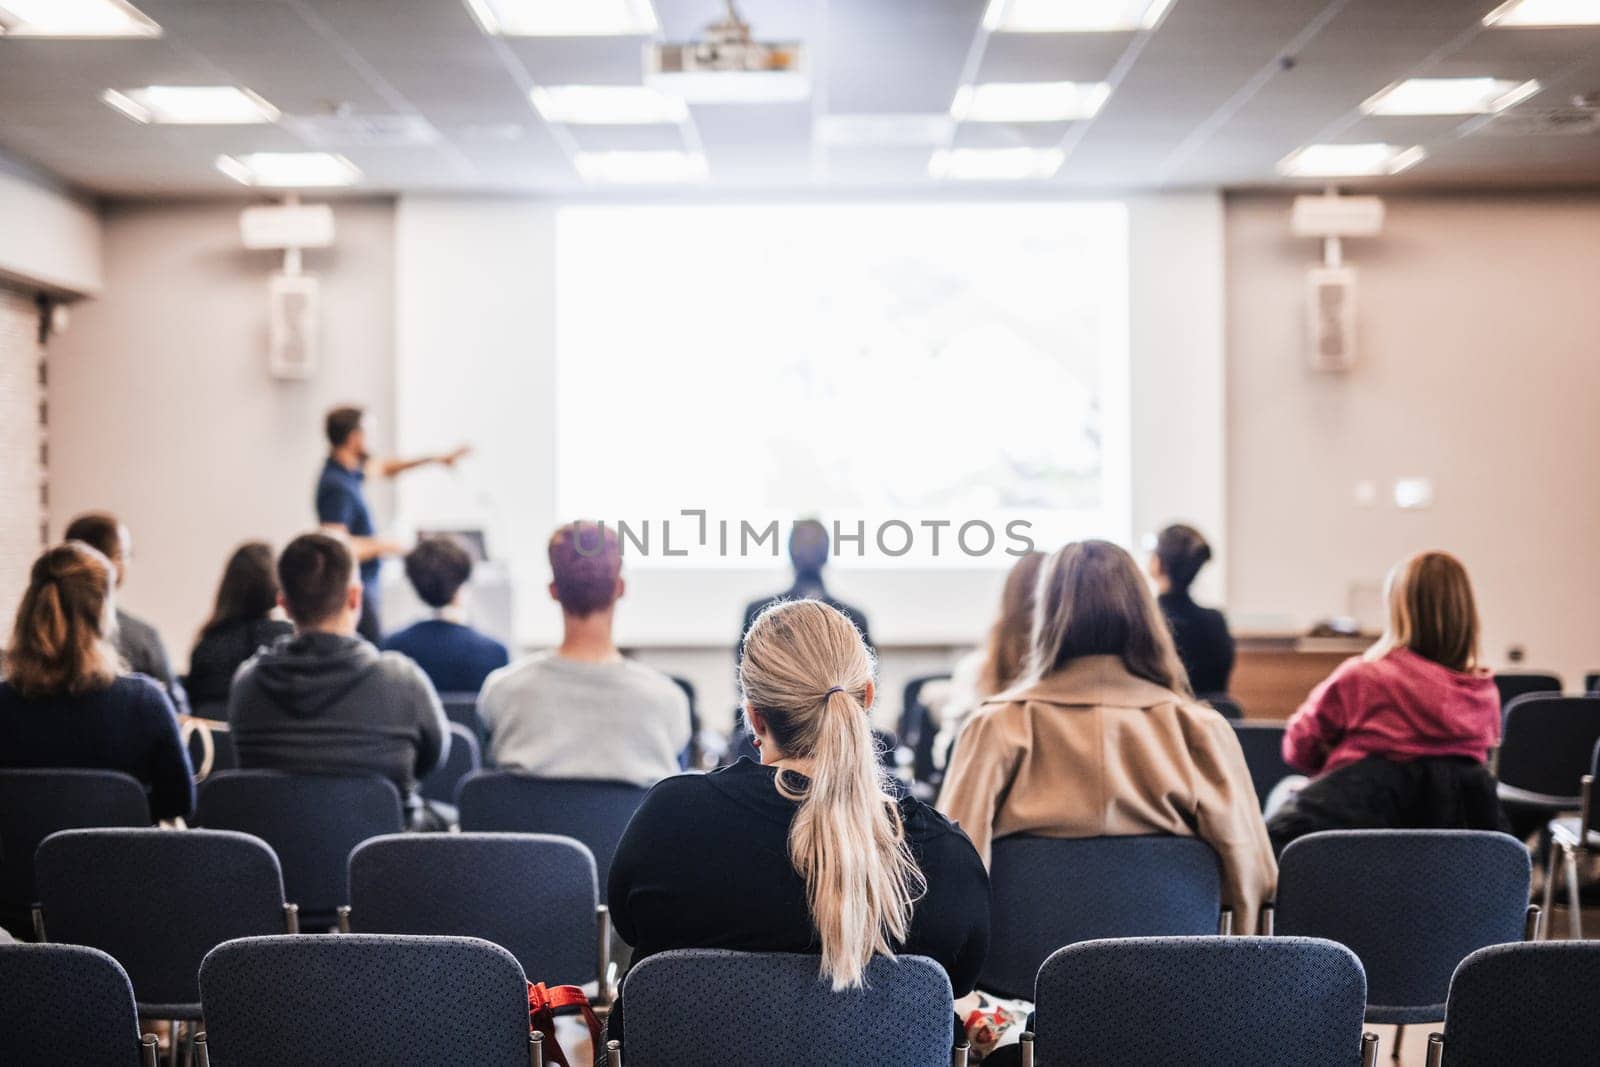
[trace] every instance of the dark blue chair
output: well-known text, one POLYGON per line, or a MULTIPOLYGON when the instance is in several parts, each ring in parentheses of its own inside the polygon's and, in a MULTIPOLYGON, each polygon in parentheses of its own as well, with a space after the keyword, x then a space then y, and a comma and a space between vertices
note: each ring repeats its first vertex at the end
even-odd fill
POLYGON ((912 754, 912 778, 918 782, 933 782, 936 776, 936 755, 933 746, 938 731, 927 705, 921 698, 922 690, 931 682, 948 681, 952 675, 947 672, 915 676, 908 680, 903 690, 901 715, 897 729, 898 739, 912 754))
POLYGON ((34 855, 41 841, 58 830, 88 827, 145 827, 152 824, 147 795, 141 783, 127 774, 104 770, 68 769, 39 769, 35 770, 0 770, 0 926, 20 938, 29 936, 32 926, 32 908, 37 899, 34 874, 34 855))
POLYGON ((1035 1034, 1024 1036, 1024 1063, 1031 1063, 1029 1043, 1040 1067, 1118 1067, 1159 1064, 1163 1067, 1351 1067, 1375 1063, 1377 1039, 1361 1030, 1367 986, 1359 959, 1346 947, 1323 939, 1180 937, 1088 941, 1062 948, 1046 961, 1038 976, 1035 1034))
POLYGON ((717 950, 682 950, 656 954, 635 965, 623 983, 626 1040, 611 1049, 627 1067, 678 1067, 683 1064, 759 1064, 763 1067, 813 1067, 817 1064, 870 1064, 874 1067, 945 1067, 964 1060, 965 1050, 952 1052, 952 993, 945 971, 925 957, 877 958, 869 964, 865 988, 836 992, 819 975, 819 957, 806 955, 741 953, 717 950))
POLYGON ((368 933, 472 936, 506 947, 535 982, 581 985, 601 978, 608 965, 607 908, 600 906, 594 859, 586 847, 568 838, 530 834, 492 833, 404 834, 369 839, 354 850, 349 865, 351 904, 341 928, 368 933))
POLYGON ((991 868, 991 940, 979 984, 984 989, 1007 997, 1032 999, 1040 965, 1058 948, 1081 941, 1118 937, 1217 934, 1222 927, 1220 862, 1212 848, 1200 839, 1161 835, 1067 839, 1014 835, 993 842, 991 868))
POLYGON ((1531 672, 1497 672, 1494 676, 1494 681, 1499 694, 1502 709, 1508 708, 1512 701, 1523 695, 1538 693, 1559 695, 1563 688, 1563 682, 1559 675, 1548 672, 1529 671, 1531 672))
POLYGON ((594 856, 599 885, 607 885, 610 864, 626 826, 648 790, 629 783, 615 781, 541 778, 505 771, 481 771, 466 778, 457 794, 462 831, 548 834, 571 838, 584 844, 594 856))
POLYGON ((100 950, 81 946, 0 944, 0 1038, 7 1067, 62 1067, 79 1064, 101 1067, 157 1067, 157 1039, 154 1034, 141 1036, 130 980, 115 959, 100 950))
POLYGON ((1596 777, 1600 775, 1600 742, 1592 750, 1590 772, 1581 779, 1579 812, 1578 816, 1557 818, 1549 822, 1547 830, 1550 840, 1544 889, 1543 906, 1546 924, 1551 922, 1558 861, 1562 863, 1566 880, 1567 906, 1570 935, 1574 939, 1582 938, 1581 910, 1582 906, 1579 879, 1579 862, 1600 849, 1600 812, 1596 812, 1593 793, 1596 777))
POLYGON ((207 1029, 198 1043, 201 1067, 208 1067, 211 1057, 225 1067, 283 1067, 288 1064, 381 1064, 385 1067, 436 1067, 441 1064, 470 1064, 474 1067, 528 1067, 532 1059, 526 979, 514 957, 501 947, 473 938, 353 934, 334 937, 262 937, 231 941, 217 947, 204 959, 199 976, 207 1029))
POLYGON ((1478 948, 1531 938, 1537 930, 1539 909, 1528 905, 1531 862, 1524 844, 1507 834, 1473 830, 1343 830, 1314 833, 1292 841, 1281 855, 1276 905, 1265 918, 1268 930, 1282 935, 1326 938, 1350 947, 1362 961, 1368 979, 1368 1022, 1397 1025, 1396 1056, 1405 1025, 1442 1020, 1451 976, 1460 962, 1478 948))
POLYGON ((194 822, 200 826, 241 831, 261 838, 275 851, 281 864, 287 896, 299 906, 302 926, 311 929, 330 929, 337 921, 337 909, 348 902, 347 864, 351 851, 367 838, 401 832, 405 827, 399 793, 391 782, 377 777, 348 778, 241 769, 216 775, 201 784, 194 822))
POLYGON ((449 692, 439 694, 442 706, 448 721, 465 727, 482 744, 488 740, 487 728, 477 710, 478 694, 473 692, 449 692))
POLYGON ((1600 943, 1592 941, 1500 945, 1475 951, 1457 968, 1450 986, 1443 1035, 1430 1036, 1428 1067, 1504 1067, 1511 1064, 1536 1064, 1540 1067, 1591 1067, 1600 1056, 1600 943))
POLYGON ((1585 674, 1584 691, 1587 694, 1600 694, 1600 671, 1592 671, 1585 674))
POLYGON ((1600 697, 1566 697, 1556 693, 1534 693, 1518 697, 1505 707, 1502 738, 1495 765, 1500 800, 1509 813, 1530 812, 1548 819, 1581 807, 1581 778, 1590 771, 1590 757, 1600 737, 1600 697))
POLYGON ((419 784, 419 791, 425 799, 448 805, 454 805, 459 784, 468 776, 482 767, 481 748, 477 737, 465 726, 453 721, 450 725, 450 746, 446 759, 437 765, 419 784))
POLYGON ((1282 755, 1282 744, 1285 732, 1285 723, 1247 722, 1230 719, 1239 741, 1260 806, 1264 810, 1272 790, 1285 778, 1298 773, 1285 762, 1282 755))
POLYGON ((54 833, 40 845, 36 858, 42 931, 52 941, 96 947, 117 959, 131 978, 140 1017, 173 1020, 173 1043, 176 1047, 181 1023, 201 1018, 197 977, 202 959, 214 946, 233 938, 297 930, 294 907, 285 903, 277 858, 263 841, 245 834, 224 831, 140 829, 78 829, 54 833))

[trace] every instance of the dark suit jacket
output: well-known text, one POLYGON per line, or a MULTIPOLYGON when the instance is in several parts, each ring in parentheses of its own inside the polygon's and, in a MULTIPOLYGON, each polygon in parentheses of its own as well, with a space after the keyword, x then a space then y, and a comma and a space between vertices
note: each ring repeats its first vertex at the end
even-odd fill
POLYGON ((820 601, 836 609, 850 619, 860 633, 869 650, 873 649, 866 616, 858 609, 829 595, 825 587, 819 580, 798 579, 794 585, 784 593, 752 602, 747 606, 736 652, 736 662, 742 660, 742 645, 744 637, 759 614, 772 604, 790 600, 811 599, 820 601))

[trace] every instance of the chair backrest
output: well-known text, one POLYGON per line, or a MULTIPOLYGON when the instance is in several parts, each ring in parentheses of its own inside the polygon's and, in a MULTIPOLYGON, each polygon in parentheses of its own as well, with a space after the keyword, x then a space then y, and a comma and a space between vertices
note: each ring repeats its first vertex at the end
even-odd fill
POLYGON ((122 967, 105 952, 83 946, 0 944, 0 1034, 8 1067, 56 1067, 73 1063, 109 1067, 138 1067, 141 1062, 141 1039, 132 988, 122 967))
POLYGON ((1354 1067, 1362 1061, 1362 1013, 1367 988, 1359 960, 1344 946, 1318 939, 1233 937, 1094 940, 1062 948, 1047 960, 1039 973, 1036 1030, 1039 1062, 1087 1067, 1122 1067, 1127 1064, 1160 1064, 1165 1067, 1354 1067))
POLYGON ((635 965, 624 982, 623 995, 627 1022, 622 1061, 630 1067, 676 1067, 681 1064, 761 1064, 765 1067, 812 1067, 817 1064, 871 1064, 875 1067, 947 1067, 951 1060, 953 1000, 948 978, 938 965, 923 957, 878 958, 869 963, 865 988, 836 992, 819 975, 819 957, 807 955, 742 953, 716 950, 683 950, 656 954, 635 965))
POLYGON ((151 825, 147 795, 142 785, 129 775, 114 771, 78 769, 42 769, 34 770, 0 770, 0 926, 24 937, 31 926, 30 909, 37 899, 34 874, 34 854, 41 840, 58 830, 86 827, 130 827, 151 825))
POLYGON ((139 829, 73 829, 50 835, 37 850, 37 874, 46 936, 50 941, 91 946, 111 954, 128 971, 142 1015, 177 1019, 195 1015, 199 1004, 197 977, 201 961, 214 946, 232 938, 284 932, 286 922, 282 881, 276 856, 264 842, 246 834, 224 831, 139 829))
POLYGON ((350 857, 351 930, 368 933, 478 936, 508 949, 532 980, 555 984, 583 984, 598 979, 599 895, 594 860, 586 847, 571 839, 545 835, 501 833, 463 833, 455 834, 399 834, 371 839, 358 846, 350 857))
POLYGON ((994 841, 991 865, 991 940, 979 985, 1007 996, 1032 999, 1039 967, 1056 949, 1080 941, 1119 937, 1216 934, 1219 927, 1221 882, 1218 858, 1211 847, 1197 838, 1161 835, 1068 839, 1015 835, 994 841))
POLYGON ((478 694, 474 692, 446 692, 439 695, 447 720, 465 727, 481 742, 487 738, 487 730, 477 710, 478 694))
POLYGON ((930 682, 950 680, 949 672, 916 676, 908 680, 903 690, 902 709, 897 729, 899 741, 912 751, 912 771, 915 781, 928 781, 935 771, 933 745, 937 732, 926 704, 921 698, 923 688, 930 682))
POLYGON ((420 783, 419 790, 424 798, 454 805, 458 787, 462 780, 482 767, 481 749, 478 739, 469 728, 452 721, 449 725, 451 735, 449 752, 445 760, 436 766, 420 783))
POLYGON ((468 777, 457 792, 462 831, 533 833, 567 836, 584 844, 594 856, 599 884, 607 885, 610 863, 626 826, 646 793, 645 788, 618 781, 539 778, 505 771, 481 771, 468 777))
POLYGON ((1600 693, 1600 671, 1593 671, 1585 673, 1584 688, 1584 692, 1590 694, 1600 693))
POLYGON ((1268 798, 1275 786, 1286 777, 1297 773, 1283 761, 1282 746, 1285 728, 1283 723, 1247 722, 1230 719, 1239 741, 1260 806, 1264 809, 1268 798))
POLYGON ((1524 844, 1507 834, 1474 830, 1348 830, 1314 833, 1292 841, 1282 854, 1275 912, 1275 931, 1284 935, 1328 938, 1352 948, 1364 963, 1369 989, 1368 1020, 1379 1023, 1419 1023, 1442 1019, 1450 978, 1458 964, 1478 947, 1522 940, 1525 933, 1531 862, 1524 844))
POLYGON ((1563 687, 1562 679, 1558 675, 1547 672, 1499 672, 1494 675, 1494 682, 1499 693, 1502 709, 1506 708, 1517 697, 1532 693, 1543 693, 1560 694, 1563 687))
POLYGON ((383 1064, 387 1067, 433 1067, 440 1064, 471 1064, 475 1067, 526 1067, 530 1060, 527 988, 523 972, 509 951, 474 938, 347 935, 332 937, 260 937, 227 942, 209 953, 200 970, 200 984, 205 1011, 207 1053, 214 1062, 232 1067, 281 1067, 286 1064, 383 1064))
POLYGON ((391 782, 377 777, 342 777, 294 774, 257 770, 222 772, 201 784, 194 822, 198 825, 253 834, 267 842, 280 858, 287 897, 299 906, 305 927, 332 926, 338 907, 348 902, 347 863, 352 849, 367 838, 403 831, 404 820, 399 793, 391 782))
POLYGON ((1592 1067, 1600 1055, 1600 941, 1551 942, 1498 945, 1473 952, 1458 968, 1451 983, 1444 1029, 1444 1067, 1501 1067, 1514 1062, 1550 1067, 1592 1067))
POLYGON ((1577 807, 1582 775, 1589 773, 1589 757, 1600 738, 1600 697, 1566 697, 1553 693, 1534 693, 1515 698, 1505 710, 1503 735, 1496 772, 1503 787, 1510 787, 1512 800, 1520 793, 1536 803, 1577 807))

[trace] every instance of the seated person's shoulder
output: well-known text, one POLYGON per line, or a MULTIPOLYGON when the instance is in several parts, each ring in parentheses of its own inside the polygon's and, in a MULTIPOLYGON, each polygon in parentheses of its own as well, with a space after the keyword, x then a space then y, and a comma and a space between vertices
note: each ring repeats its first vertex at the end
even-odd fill
POLYGON ((950 865, 973 865, 977 871, 983 871, 982 862, 970 840, 958 825, 930 805, 909 796, 899 798, 898 805, 906 835, 921 855, 925 864, 934 862, 950 865))
POLYGON ((632 659, 624 659, 625 674, 630 684, 649 694, 653 697, 669 703, 681 703, 687 707, 687 695, 671 676, 651 666, 632 659))
POLYGON ((423 687, 432 690, 432 684, 418 664, 403 652, 386 648, 379 653, 377 669, 387 684, 409 688, 423 687))

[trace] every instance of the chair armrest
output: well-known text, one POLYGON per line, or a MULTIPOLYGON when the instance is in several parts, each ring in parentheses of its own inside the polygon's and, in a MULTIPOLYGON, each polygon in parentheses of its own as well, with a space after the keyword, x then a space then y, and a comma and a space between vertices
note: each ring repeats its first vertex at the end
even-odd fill
POLYGON ((1026 1030, 1020 1037, 1021 1063, 1022 1067, 1034 1067, 1035 1059, 1035 1033, 1026 1030))
POLYGON ((1586 839, 1593 813, 1592 804, 1592 796, 1595 777, 1591 774, 1582 776, 1580 784, 1580 816, 1581 820, 1578 837, 1581 844, 1586 839))
POLYGON ((608 905, 602 904, 597 907, 596 918, 598 932, 597 949, 597 979, 596 1008, 608 1012, 615 998, 615 993, 612 987, 612 976, 613 966, 610 949, 610 937, 611 927, 608 905))
POLYGON ((1270 902, 1263 905, 1258 921, 1258 936, 1270 937, 1275 935, 1275 904, 1270 902))
POLYGON ((529 1049, 530 1067, 545 1067, 545 1059, 543 1049, 544 1034, 538 1030, 531 1030, 529 1041, 529 1049))
POLYGON ((1536 941, 1540 939, 1544 918, 1541 906, 1530 904, 1527 909, 1525 920, 1524 941, 1536 941))
POLYGON ((341 905, 336 908, 338 932, 342 934, 348 934, 352 931, 350 921, 352 909, 350 905, 341 905))
MULTIPOLYGON (((209 1052, 206 1031, 201 1031, 194 1036, 193 1051, 195 1058, 196 1067, 210 1067, 209 1052)), ((156 1062, 153 1058, 150 1063, 154 1064, 156 1062)), ((149 1035, 152 1039, 155 1035, 149 1035)))
MULTIPOLYGON (((140 1042, 142 1067, 158 1067, 159 1060, 158 1039, 155 1034, 142 1034, 140 1042)), ((196 1035, 194 1047, 197 1058, 197 1065, 205 1062, 198 1058, 203 1054, 204 1044, 204 1032, 196 1035)))
POLYGON ((968 1044, 963 1043, 953 1047, 951 1058, 951 1067, 967 1067, 969 1058, 970 1048, 968 1044))
POLYGON ((622 1046, 620 1041, 612 1040, 607 1043, 606 1050, 606 1061, 607 1067, 623 1067, 623 1061, 622 1046))
POLYGON ((1444 1039, 1442 1034, 1434 1033, 1429 1035, 1428 1042, 1426 1063, 1427 1067, 1441 1067, 1443 1061, 1444 1039))
POLYGON ((1368 1032, 1363 1034, 1361 1042, 1361 1061, 1364 1067, 1376 1067, 1379 1049, 1379 1040, 1376 1034, 1368 1032))
POLYGON ((300 933, 298 904, 292 903, 285 903, 284 908, 285 927, 286 933, 291 935, 300 933))
POLYGON ((1231 907, 1224 906, 1221 910, 1219 915, 1218 932, 1219 936, 1231 936, 1234 930, 1234 916, 1231 907))

